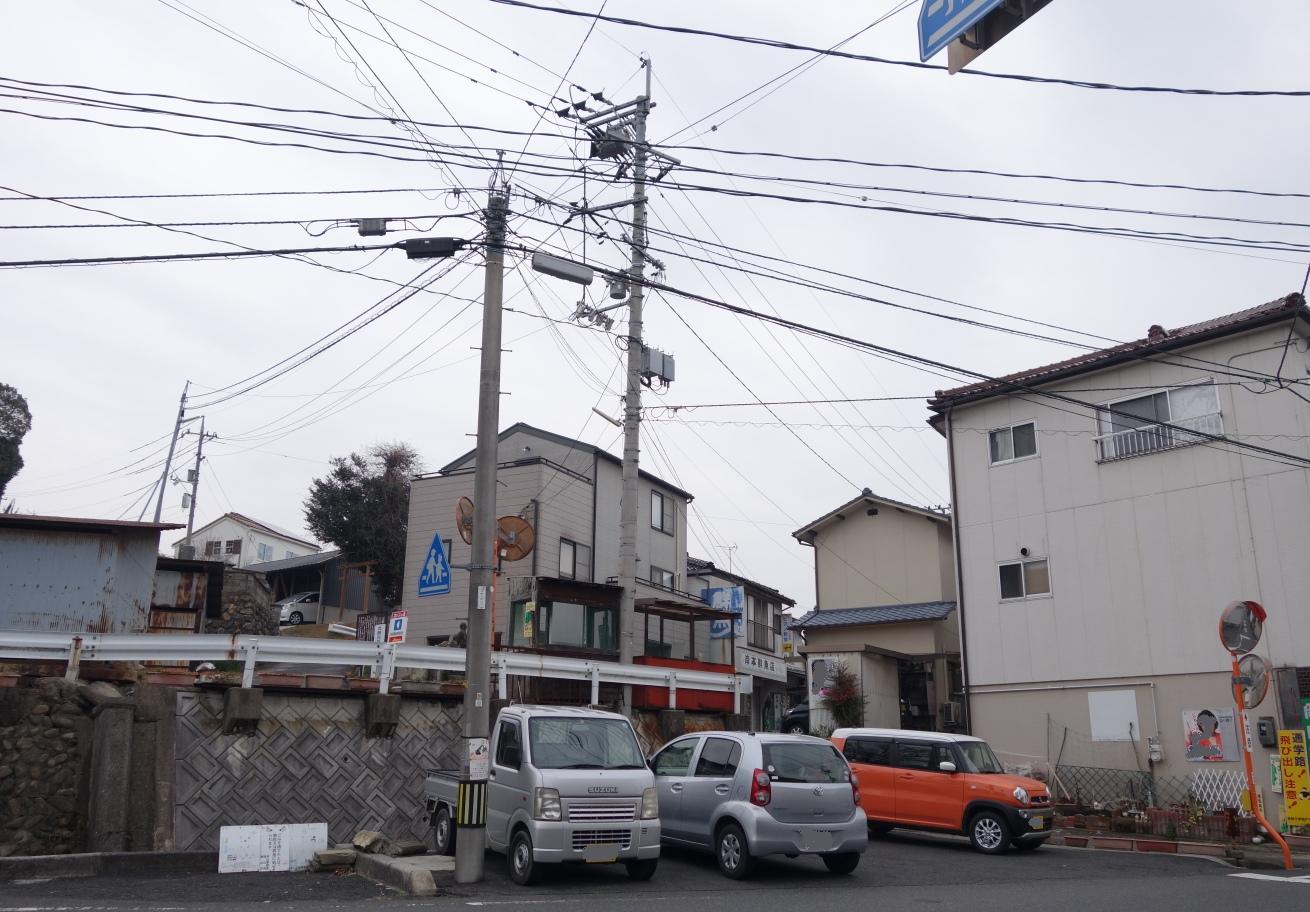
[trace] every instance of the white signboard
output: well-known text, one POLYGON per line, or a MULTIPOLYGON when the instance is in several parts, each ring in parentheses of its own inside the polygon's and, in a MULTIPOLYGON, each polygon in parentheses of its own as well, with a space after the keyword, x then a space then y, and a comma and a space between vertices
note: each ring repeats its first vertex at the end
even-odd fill
POLYGON ((327 848, 327 824, 323 823, 226 826, 220 828, 219 872, 224 873, 308 870, 315 852, 327 848))
POLYGON ((1092 739, 1096 741, 1131 741, 1142 738, 1137 712, 1136 692, 1130 689, 1120 690, 1094 691, 1087 693, 1092 739))
POLYGON ((782 657, 738 645, 735 651, 736 655, 736 669, 738 673, 780 682, 785 682, 787 677, 786 662, 782 657))
POLYGON ((468 758, 469 780, 488 780, 490 767, 489 760, 489 739, 483 738, 471 738, 468 742, 468 758))

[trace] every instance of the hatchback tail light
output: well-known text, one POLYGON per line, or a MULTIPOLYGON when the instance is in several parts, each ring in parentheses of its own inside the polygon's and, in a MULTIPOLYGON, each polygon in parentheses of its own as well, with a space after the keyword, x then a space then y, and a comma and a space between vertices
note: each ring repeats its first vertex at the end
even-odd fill
POLYGON ((771 800, 771 783, 768 773, 761 769, 756 769, 752 776, 750 795, 750 803, 757 806, 765 807, 769 805, 771 800))

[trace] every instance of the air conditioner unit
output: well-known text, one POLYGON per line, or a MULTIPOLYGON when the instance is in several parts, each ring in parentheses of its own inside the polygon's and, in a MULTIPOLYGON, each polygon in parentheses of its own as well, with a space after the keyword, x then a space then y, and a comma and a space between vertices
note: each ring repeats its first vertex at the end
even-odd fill
POLYGON ((941 707, 942 713, 942 723, 952 725, 960 724, 961 720, 961 703, 952 701, 943 703, 941 707))
POLYGON ((178 558, 184 560, 190 560, 195 559, 197 550, 195 546, 191 545, 181 545, 178 549, 178 558))

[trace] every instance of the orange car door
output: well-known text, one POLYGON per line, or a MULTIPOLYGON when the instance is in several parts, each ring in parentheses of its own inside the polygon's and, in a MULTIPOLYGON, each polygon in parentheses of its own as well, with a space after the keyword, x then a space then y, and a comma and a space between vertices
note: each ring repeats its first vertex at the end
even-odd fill
POLYGON ((921 741, 913 739, 897 739, 895 747, 894 764, 895 799, 894 804, 896 819, 905 824, 948 829, 958 829, 963 798, 963 774, 940 771, 939 764, 944 760, 955 760, 947 745, 941 742, 921 741))
POLYGON ((892 742, 888 739, 854 736, 847 739, 844 745, 843 752, 859 780, 861 806, 870 820, 891 822, 894 818, 894 770, 891 765, 892 742))

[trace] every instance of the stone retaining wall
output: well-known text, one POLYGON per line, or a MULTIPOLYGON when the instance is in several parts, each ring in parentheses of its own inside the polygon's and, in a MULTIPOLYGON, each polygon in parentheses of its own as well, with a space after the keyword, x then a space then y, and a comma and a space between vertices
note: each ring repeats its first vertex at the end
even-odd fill
POLYGON ((224 570, 222 615, 217 618, 210 618, 206 621, 205 632, 213 634, 235 634, 269 636, 279 634, 279 618, 272 600, 271 590, 263 575, 233 568, 224 570))

